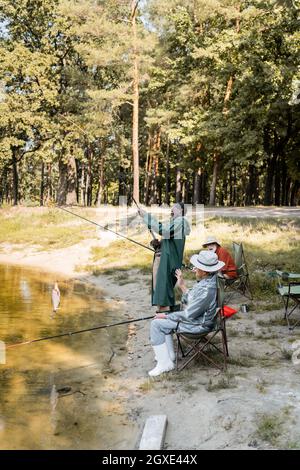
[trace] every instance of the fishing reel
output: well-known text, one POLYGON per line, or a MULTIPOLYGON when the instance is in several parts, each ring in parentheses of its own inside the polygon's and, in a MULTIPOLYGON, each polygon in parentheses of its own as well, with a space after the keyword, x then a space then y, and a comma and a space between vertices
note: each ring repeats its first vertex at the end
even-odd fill
POLYGON ((152 241, 151 239, 150 245, 156 252, 159 251, 160 251, 161 247, 161 242, 157 239, 153 239, 152 241))

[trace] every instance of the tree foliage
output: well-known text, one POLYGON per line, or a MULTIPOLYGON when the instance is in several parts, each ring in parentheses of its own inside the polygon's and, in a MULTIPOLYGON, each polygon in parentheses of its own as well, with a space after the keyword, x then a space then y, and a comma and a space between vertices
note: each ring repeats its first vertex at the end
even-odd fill
POLYGON ((55 198, 60 204, 75 203, 90 205, 105 202, 117 203, 119 194, 131 197, 133 188, 132 121, 134 95, 134 66, 138 63, 139 83, 139 138, 140 194, 145 204, 169 202, 182 199, 186 202, 226 205, 270 204, 293 205, 299 202, 300 180, 299 155, 300 100, 299 33, 299 14, 293 2, 266 1, 196 0, 143 1, 138 4, 137 37, 133 42, 130 1, 54 0, 0 0, 1 35, 0 40, 0 201, 35 201, 43 204, 45 200, 55 198))

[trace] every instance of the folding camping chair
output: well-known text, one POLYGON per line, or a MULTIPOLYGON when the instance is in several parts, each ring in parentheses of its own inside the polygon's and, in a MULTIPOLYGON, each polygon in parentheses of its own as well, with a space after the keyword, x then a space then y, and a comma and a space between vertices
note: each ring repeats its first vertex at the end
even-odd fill
POLYGON ((237 270, 237 278, 233 279, 226 279, 225 284, 225 290, 231 290, 242 293, 245 297, 251 300, 253 299, 253 296, 251 290, 250 284, 249 273, 245 257, 242 243, 233 242, 232 246, 233 246, 234 259, 237 270))
POLYGON ((290 325, 290 317, 296 309, 298 307, 300 307, 300 274, 284 272, 276 270, 277 280, 277 290, 283 301, 284 305, 284 317, 287 321, 288 328, 292 331, 300 321, 300 319, 296 320, 293 326, 290 325), (290 301, 293 301, 292 305, 290 305, 290 301))
POLYGON ((226 370, 227 366, 227 356, 229 356, 228 349, 226 329, 226 319, 223 314, 224 294, 224 279, 218 278, 216 321, 214 329, 207 333, 197 334, 185 333, 176 331, 177 346, 176 363, 176 369, 179 371, 183 370, 185 367, 198 357, 202 357, 217 368, 221 370, 226 370), (208 353, 212 351, 218 351, 223 357, 223 365, 220 364, 208 353), (215 340, 217 335, 221 335, 222 349, 220 348, 218 343, 215 340))

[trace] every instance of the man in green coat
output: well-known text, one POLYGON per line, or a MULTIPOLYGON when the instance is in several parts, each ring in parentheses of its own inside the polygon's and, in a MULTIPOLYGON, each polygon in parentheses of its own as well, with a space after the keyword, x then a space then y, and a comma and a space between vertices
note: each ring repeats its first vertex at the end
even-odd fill
POLYGON ((175 203, 171 209, 171 214, 170 221, 165 223, 158 222, 156 218, 142 209, 138 211, 144 222, 152 231, 161 235, 160 245, 160 249, 156 249, 156 252, 154 256, 152 282, 152 305, 157 305, 157 311, 170 311, 175 304, 174 288, 177 281, 175 273, 176 269, 181 269, 182 265, 185 242, 186 237, 190 232, 190 227, 185 215, 185 207, 183 203, 175 203))

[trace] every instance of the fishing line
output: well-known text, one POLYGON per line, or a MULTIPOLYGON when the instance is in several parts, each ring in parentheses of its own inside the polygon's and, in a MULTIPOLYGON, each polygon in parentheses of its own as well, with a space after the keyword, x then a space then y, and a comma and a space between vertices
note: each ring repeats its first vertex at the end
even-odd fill
MULTIPOLYGON (((154 233, 150 227, 149 230, 149 231, 152 236, 153 240, 156 240, 156 237, 154 233)), ((139 212, 140 208, 136 201, 134 197, 132 197, 133 201, 135 204, 139 212)))
POLYGON ((57 208, 70 214, 74 216, 82 219, 101 228, 117 235, 118 236, 123 238, 144 248, 152 252, 154 252, 155 251, 151 248, 137 241, 117 232, 110 229, 95 222, 82 216, 75 213, 64 208, 59 206, 54 206, 57 208))

